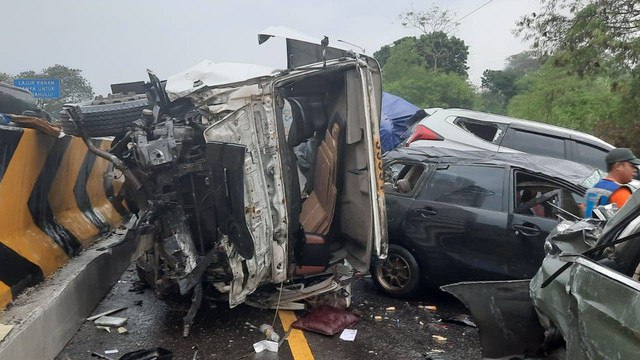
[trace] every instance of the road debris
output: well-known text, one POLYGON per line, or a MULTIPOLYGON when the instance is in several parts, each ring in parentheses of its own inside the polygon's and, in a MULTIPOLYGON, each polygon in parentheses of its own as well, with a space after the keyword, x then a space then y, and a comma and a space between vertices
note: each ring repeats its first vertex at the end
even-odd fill
POLYGON ((394 312, 395 312, 396 308, 394 307, 388 307, 384 310, 389 313, 394 312))
POLYGON ((265 350, 272 352, 278 352, 278 342, 276 342, 268 340, 261 340, 261 341, 254 343, 253 346, 256 353, 259 353, 265 350))
POLYGON ((145 349, 139 350, 127 353, 118 359, 121 360, 146 360, 150 359, 165 360, 169 360, 173 359, 173 352, 163 348, 157 347, 159 348, 145 349))
POLYGON ((471 318, 469 315, 463 314, 459 314, 457 315, 443 320, 443 322, 452 323, 463 325, 476 328, 477 327, 475 323, 471 318))
POLYGON ((280 339, 279 335, 275 332, 272 326, 267 324, 262 324, 259 329, 265 336, 267 339, 276 342, 278 342, 280 339))
POLYGON ((111 349, 113 350, 105 350, 104 353, 107 354, 115 354, 120 352, 116 349, 111 349))
POLYGON ((91 316, 86 319, 88 321, 93 321, 103 316, 109 315, 120 311, 125 309, 128 307, 122 307, 118 308, 110 310, 91 316))
POLYGON ((91 355, 91 357, 95 357, 100 359, 109 360, 115 360, 111 358, 95 352, 92 352, 91 355))
POLYGON ((10 325, 0 324, 0 341, 1 341, 7 336, 14 326, 15 325, 10 325))
POLYGON ((127 320, 127 318, 118 317, 106 316, 102 316, 94 321, 94 325, 95 324, 99 326, 118 327, 122 326, 127 320))
POLYGON ((381 320, 383 319, 382 316, 376 315, 375 317, 374 315, 374 320, 377 322, 383 321, 381 320))
POLYGON ((340 336, 340 339, 346 341, 354 341, 357 333, 357 329, 344 329, 340 336))
POLYGON ((436 335, 432 335, 432 338, 438 343, 445 343, 447 340, 447 338, 442 336, 436 335))
POLYGON ((314 308, 303 317, 295 321, 292 325, 293 328, 307 330, 331 336, 357 323, 360 317, 349 310, 344 310, 328 305, 322 305, 314 308))
POLYGON ((128 333, 128 330, 124 327, 119 327, 118 326, 117 331, 119 334, 123 334, 128 333))
POLYGON ((111 333, 111 328, 106 326, 96 326, 97 329, 104 330, 108 332, 109 333, 111 333))

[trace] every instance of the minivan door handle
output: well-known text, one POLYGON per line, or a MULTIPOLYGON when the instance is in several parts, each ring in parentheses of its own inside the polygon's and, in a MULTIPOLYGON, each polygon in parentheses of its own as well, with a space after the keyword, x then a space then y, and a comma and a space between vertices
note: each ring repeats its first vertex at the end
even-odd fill
POLYGON ((517 236, 518 232, 525 236, 536 236, 540 234, 540 230, 537 226, 533 225, 530 226, 518 224, 514 224, 512 227, 516 232, 517 236))
POLYGON ((420 216, 424 218, 428 218, 432 216, 437 215, 437 211, 430 207, 427 207, 415 210, 420 216))

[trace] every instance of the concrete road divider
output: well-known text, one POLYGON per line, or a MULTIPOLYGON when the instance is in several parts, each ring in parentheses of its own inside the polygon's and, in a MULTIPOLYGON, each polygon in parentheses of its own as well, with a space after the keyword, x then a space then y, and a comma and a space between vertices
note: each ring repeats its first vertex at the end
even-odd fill
MULTIPOLYGON (((5 126, 0 126, 0 310, 13 300, 23 289, 43 281, 101 235, 120 225, 127 214, 121 195, 124 179, 111 163, 91 153, 80 138, 68 136, 58 138, 30 129, 5 126)), ((109 149, 111 139, 92 139, 95 145, 103 149, 109 149)))

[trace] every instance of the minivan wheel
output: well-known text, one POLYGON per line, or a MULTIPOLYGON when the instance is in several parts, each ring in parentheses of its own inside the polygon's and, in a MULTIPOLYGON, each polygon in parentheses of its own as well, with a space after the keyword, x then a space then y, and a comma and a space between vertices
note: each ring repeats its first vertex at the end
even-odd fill
POLYGON ((419 267, 413 255, 407 250, 400 246, 391 244, 389 248, 387 259, 378 263, 374 268, 372 274, 373 279, 380 290, 389 295, 396 297, 405 297, 413 294, 417 291, 420 281, 420 274, 419 267))

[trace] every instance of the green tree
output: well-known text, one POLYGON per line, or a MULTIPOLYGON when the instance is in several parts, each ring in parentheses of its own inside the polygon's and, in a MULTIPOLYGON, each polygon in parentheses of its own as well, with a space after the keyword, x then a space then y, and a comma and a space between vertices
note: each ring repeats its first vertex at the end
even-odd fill
POLYGON ((553 61, 549 61, 539 71, 521 79, 519 85, 527 87, 528 91, 514 97, 508 105, 508 114, 512 116, 530 119, 588 132, 592 132, 597 125, 615 118, 620 111, 621 97, 611 91, 611 80, 606 77, 581 77, 573 73, 569 69, 556 66, 553 61))
POLYGON ((448 10, 443 10, 434 5, 425 10, 417 10, 413 9, 409 11, 401 13, 398 17, 402 25, 406 28, 415 29, 424 34, 439 32, 449 33, 458 27, 459 23, 454 20, 456 14, 448 10))
POLYGON ((0 82, 5 83, 12 85, 13 81, 13 77, 9 74, 8 73, 0 72, 0 82))
POLYGON ((609 67, 636 67, 640 58, 640 2, 636 0, 541 0, 543 11, 525 16, 518 22, 516 32, 527 40, 532 40, 535 49, 542 53, 558 55, 558 51, 563 51, 567 61, 573 66, 580 75, 587 71, 597 70, 609 61, 609 67))
POLYGON ((536 52, 532 50, 527 50, 507 57, 506 61, 506 65, 504 70, 509 71, 514 73, 520 77, 536 71, 541 67, 541 61, 536 52))
POLYGON ((433 33, 421 35, 416 41, 417 51, 424 60, 426 66, 434 71, 443 71, 447 73, 455 73, 467 77, 467 71, 468 47, 463 40, 454 36, 449 36, 443 32, 433 32, 433 33))
POLYGON ((37 99, 36 101, 39 107, 48 113, 53 117, 57 118, 64 103, 73 103, 91 99, 94 93, 90 84, 81 74, 81 70, 67 67, 67 66, 57 64, 46 68, 38 72, 32 70, 20 72, 15 78, 25 78, 23 79, 37 78, 60 79, 60 98, 56 99, 37 99))
POLYGON ((390 59, 395 56, 397 62, 400 58, 409 60, 408 64, 419 64, 428 69, 434 71, 439 71, 458 74, 467 78, 467 70, 468 46, 460 39, 454 36, 449 36, 442 32, 437 32, 417 37, 405 37, 396 41, 391 45, 386 45, 374 53, 374 57, 376 58, 383 68, 390 59))
POLYGON ((479 95, 479 102, 476 106, 479 110, 501 114, 506 114, 508 104, 513 97, 523 92, 522 84, 518 82, 522 77, 539 69, 540 63, 533 51, 525 51, 523 52, 509 56, 506 60, 506 65, 504 70, 494 70, 488 69, 484 71, 481 80, 481 91, 479 95))

